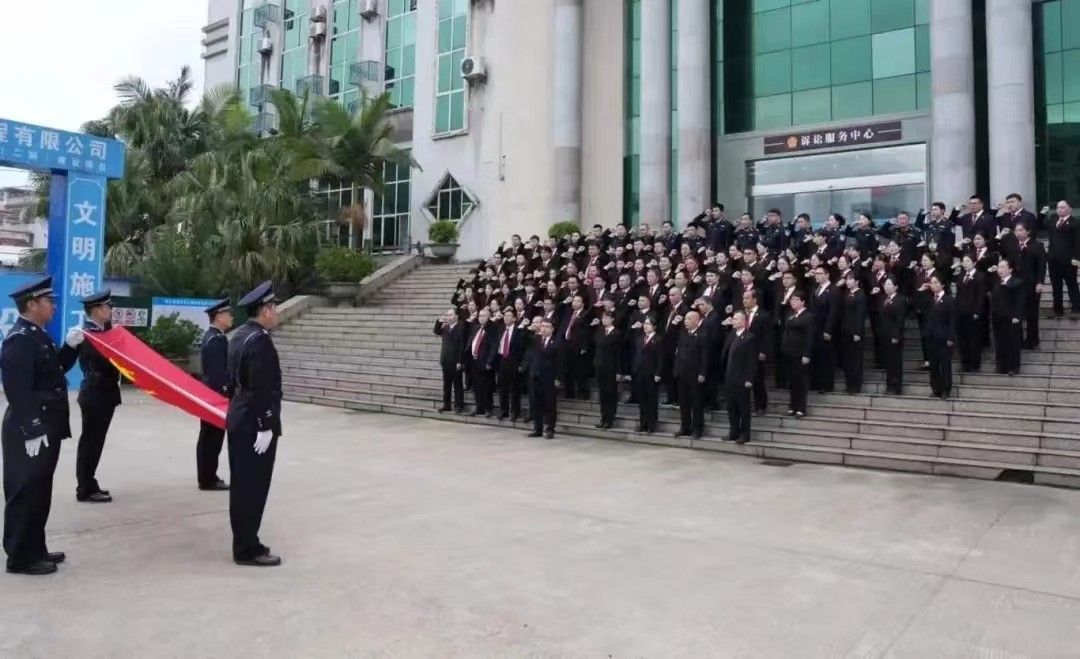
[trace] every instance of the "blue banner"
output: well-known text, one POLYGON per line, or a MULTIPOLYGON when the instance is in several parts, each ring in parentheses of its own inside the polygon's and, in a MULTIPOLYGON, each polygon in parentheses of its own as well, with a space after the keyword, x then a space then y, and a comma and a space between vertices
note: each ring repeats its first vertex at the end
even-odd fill
POLYGON ((0 118, 0 165, 18 168, 89 174, 106 178, 122 178, 124 170, 125 146, 116 140, 57 130, 45 127, 0 118))

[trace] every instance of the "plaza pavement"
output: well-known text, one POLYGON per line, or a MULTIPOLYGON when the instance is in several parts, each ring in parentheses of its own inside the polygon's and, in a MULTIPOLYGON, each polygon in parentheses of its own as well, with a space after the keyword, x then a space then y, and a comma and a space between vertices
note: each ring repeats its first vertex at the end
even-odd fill
POLYGON ((117 500, 109 505, 77 504, 74 499, 74 439, 63 446, 50 525, 50 548, 69 553, 57 576, 38 578, 0 575, 0 657, 93 657, 800 657, 1080 657, 1080 492, 1022 485, 800 465, 772 467, 732 456, 577 439, 531 440, 514 431, 286 404, 285 427, 262 537, 286 562, 277 569, 240 568, 230 563, 227 494, 196 491, 194 473, 195 420, 144 396, 127 392, 106 446, 99 479, 117 500))

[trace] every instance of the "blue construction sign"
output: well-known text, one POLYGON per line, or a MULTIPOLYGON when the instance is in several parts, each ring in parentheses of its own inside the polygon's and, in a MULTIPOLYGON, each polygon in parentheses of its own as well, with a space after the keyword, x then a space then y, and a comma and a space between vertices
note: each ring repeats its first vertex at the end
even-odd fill
MULTIPOLYGON (((121 178, 124 172, 125 147, 120 141, 79 133, 74 133, 0 118, 0 166, 51 172, 47 254, 47 271, 52 275, 57 298, 57 312, 47 331, 59 345, 70 328, 82 325, 84 314, 79 299, 102 288, 105 244, 106 200, 107 180, 121 178)), ((0 322, 6 331, 18 316, 9 293, 27 279, 26 273, 10 273, 0 277, 0 322)), ((81 373, 74 369, 68 376, 73 387, 81 380, 81 373)))

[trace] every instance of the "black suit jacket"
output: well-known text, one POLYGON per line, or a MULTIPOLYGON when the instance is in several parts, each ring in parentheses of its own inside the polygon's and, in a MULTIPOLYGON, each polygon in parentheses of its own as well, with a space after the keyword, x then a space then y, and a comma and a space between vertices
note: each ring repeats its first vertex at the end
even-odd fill
POLYGON ((210 388, 216 392, 228 396, 228 340, 224 332, 212 326, 205 331, 201 341, 200 358, 203 376, 203 382, 210 388))
POLYGON ((1048 259, 1060 262, 1068 262, 1074 259, 1080 258, 1080 220, 1072 216, 1059 223, 1056 213, 1050 212, 1042 219, 1042 226, 1046 230, 1049 240, 1048 259))
POLYGON ((603 326, 596 328, 593 341, 594 345, 594 367, 597 373, 620 374, 625 372, 622 362, 623 333, 613 327, 609 333, 603 326))
POLYGON ((674 373, 676 377, 706 376, 708 371, 708 338, 706 333, 698 329, 694 332, 683 331, 679 338, 674 360, 674 373))
POLYGON ((866 334, 867 304, 865 293, 860 289, 852 293, 846 294, 844 298, 841 331, 845 336, 859 336, 861 340, 866 334))
POLYGON ((725 348, 726 367, 725 372, 725 382, 732 387, 742 387, 748 382, 752 382, 757 368, 757 352, 755 344, 756 340, 747 330, 740 336, 734 330, 729 336, 725 348))
POLYGON ((568 309, 564 321, 557 329, 557 337, 567 350, 583 351, 590 347, 593 329, 590 325, 592 317, 588 310, 582 309, 575 319, 573 309, 568 309))
POLYGON ((490 353, 494 348, 493 343, 493 335, 497 330, 493 322, 489 321, 486 325, 482 326, 477 322, 468 324, 469 328, 465 346, 465 355, 464 359, 466 364, 480 364, 487 365, 490 360, 490 353), (479 354, 474 357, 474 342, 479 332, 483 332, 484 336, 480 343, 479 350, 479 354))
POLYGON ((977 216, 973 213, 967 213, 962 216, 955 209, 949 217, 953 224, 961 227, 964 239, 970 239, 976 234, 982 234, 988 241, 993 240, 997 232, 997 221, 993 213, 984 210, 977 216))
POLYGON ((1041 242, 1030 238, 1024 248, 1014 241, 1008 256, 1017 269, 1015 275, 1021 279, 1026 289, 1030 290, 1045 281, 1047 265, 1047 251, 1041 242))
POLYGON ((814 341, 814 321, 812 315, 804 309, 797 317, 793 314, 789 315, 785 321, 783 333, 781 340, 781 352, 788 356, 810 359, 814 341))
POLYGON ((635 340, 632 370, 632 375, 636 378, 653 378, 662 372, 665 356, 661 344, 661 336, 655 333, 647 344, 644 334, 635 340))
POLYGON ((814 318, 816 339, 820 339, 822 334, 836 335, 840 322, 842 302, 835 286, 830 284, 824 292, 819 293, 819 287, 815 287, 812 293, 810 301, 810 309, 814 318))
POLYGON ((892 339, 902 340, 904 335, 904 329, 907 313, 907 302, 898 292, 890 302, 887 297, 882 299, 879 324, 879 331, 881 340, 891 343, 892 339))
POLYGON ((996 282, 991 293, 991 313, 994 318, 1003 319, 1023 318, 1025 302, 1024 297, 1023 283, 1017 276, 1011 276, 1006 284, 1000 281, 996 282))
MULTIPOLYGON (((120 374, 118 369, 89 343, 84 342, 79 348, 79 363, 84 377, 81 383, 78 398, 79 404, 92 407, 105 406, 114 407, 121 404, 120 383, 120 374)), ((98 333, 111 329, 111 323, 102 328, 87 320, 82 328, 84 332, 98 333)))
MULTIPOLYGON (((503 364, 502 346, 505 335, 508 330, 505 324, 500 324, 490 332, 489 339, 493 340, 488 353, 488 364, 495 370, 503 364)), ((516 367, 521 365, 526 347, 526 335, 527 331, 515 325, 510 338, 508 361, 516 367)))
POLYGON ((559 346, 555 338, 551 337, 545 347, 543 337, 535 336, 526 357, 526 370, 530 380, 542 385, 552 386, 557 378, 559 362, 559 346))
POLYGON ((446 368, 454 368, 458 364, 464 363, 464 356, 468 326, 462 322, 458 322, 451 326, 436 320, 433 333, 442 339, 440 354, 440 365, 446 368))
POLYGON ((928 341, 955 341, 956 334, 955 309, 953 298, 945 293, 940 302, 931 297, 924 309, 924 318, 922 334, 928 341))
POLYGON ((747 330, 754 338, 757 352, 766 354, 768 358, 773 350, 773 342, 774 320, 773 316, 764 310, 760 304, 759 304, 755 312, 753 322, 748 325, 747 330))
POLYGON ((969 280, 966 272, 959 277, 956 284, 956 301, 957 313, 964 315, 970 315, 983 314, 987 297, 989 276, 985 273, 975 270, 969 280))

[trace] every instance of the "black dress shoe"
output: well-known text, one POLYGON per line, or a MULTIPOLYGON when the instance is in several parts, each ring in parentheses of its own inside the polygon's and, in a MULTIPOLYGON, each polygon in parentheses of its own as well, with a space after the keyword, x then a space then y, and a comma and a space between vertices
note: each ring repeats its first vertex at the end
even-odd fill
POLYGON ((78 502, 103 503, 111 502, 113 500, 110 494, 106 491, 100 491, 88 494, 78 494, 77 492, 76 498, 78 502))
POLYGON ((702 437, 702 433, 700 432, 695 432, 690 436, 695 440, 700 440, 702 437))
POLYGON ((533 431, 527 435, 527 437, 532 438, 537 438, 542 437, 543 433, 542 433, 538 431, 533 431))
POLYGON ((740 437, 734 441, 738 445, 743 445, 749 442, 749 439, 745 437, 740 437))
POLYGON ((449 412, 451 408, 447 406, 443 406, 438 409, 439 414, 440 413, 444 413, 449 412))
POLYGON ((691 435, 691 433, 681 430, 675 433, 674 432, 674 437, 677 438, 683 437, 687 437, 691 435))
POLYGON ((238 565, 260 567, 272 567, 281 565, 282 561, 280 557, 268 553, 256 557, 245 559, 235 559, 234 562, 238 565))
POLYGON ((63 563, 66 559, 66 554, 63 552, 50 552, 46 554, 46 560, 55 564, 63 563))
POLYGON ((515 423, 519 422, 520 418, 520 415, 515 415, 511 417, 511 423, 515 423))
POLYGON ((500 414, 498 418, 501 421, 505 421, 509 419, 509 415, 507 414, 500 414))
POLYGON ((606 422, 602 421, 594 426, 596 427, 594 428, 601 429, 605 429, 608 427, 606 422))
POLYGON ((548 440, 552 440, 556 437, 553 430, 549 430, 544 433, 544 438, 548 440))
POLYGON ((227 491, 230 489, 228 484, 219 478, 216 482, 209 484, 199 484, 199 490, 206 491, 227 491))
POLYGON ((7 573, 37 576, 52 574, 57 571, 56 563, 44 559, 19 566, 8 565, 6 569, 7 573))

